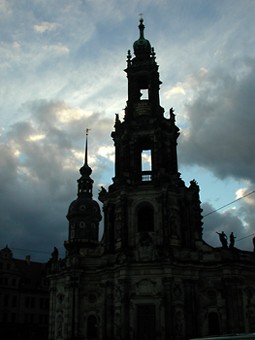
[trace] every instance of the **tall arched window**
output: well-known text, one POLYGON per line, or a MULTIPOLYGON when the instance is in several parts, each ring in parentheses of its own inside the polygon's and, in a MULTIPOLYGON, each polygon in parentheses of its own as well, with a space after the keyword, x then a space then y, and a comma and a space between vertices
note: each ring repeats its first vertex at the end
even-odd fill
POLYGON ((95 315, 90 315, 88 316, 87 325, 87 339, 89 339, 93 340, 98 339, 98 328, 97 319, 95 315))
POLYGON ((141 180, 144 182, 151 181, 152 179, 153 165, 153 145, 152 138, 149 136, 139 138, 136 148, 139 155, 137 153, 137 162, 136 160, 137 166, 137 171, 140 172, 141 176, 141 180))
POLYGON ((219 319, 218 314, 215 312, 210 312, 208 315, 208 330, 209 334, 207 335, 218 335, 220 334, 220 330, 219 319))
POLYGON ((150 203, 146 202, 141 204, 140 204, 137 209, 137 231, 139 232, 143 232, 148 231, 146 232, 154 231, 154 211, 153 207, 150 203))

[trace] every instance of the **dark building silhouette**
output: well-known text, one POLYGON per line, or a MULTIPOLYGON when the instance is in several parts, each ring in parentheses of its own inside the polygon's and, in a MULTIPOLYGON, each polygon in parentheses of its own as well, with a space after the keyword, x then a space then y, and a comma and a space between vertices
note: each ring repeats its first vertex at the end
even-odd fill
POLYGON ((48 334, 49 300, 47 273, 47 268, 46 264, 31 261, 29 256, 24 260, 14 258, 11 250, 7 246, 0 251, 0 333, 1 339, 16 340, 48 340, 48 334))
POLYGON ((65 245, 67 252, 64 260, 55 259, 52 264, 50 279, 50 311, 49 340, 99 339, 104 340, 159 340, 182 339, 217 334, 248 332, 255 331, 255 289, 254 254, 231 247, 212 248, 202 240, 202 219, 198 184, 193 179, 187 187, 178 173, 177 153, 176 149, 179 130, 175 123, 175 116, 173 108, 167 115, 160 105, 159 89, 161 84, 154 50, 144 36, 144 26, 141 18, 139 27, 140 37, 134 44, 134 56, 128 51, 126 72, 128 81, 128 98, 123 122, 117 115, 112 136, 115 148, 115 176, 108 190, 102 188, 98 199, 103 203, 104 223, 104 233, 102 241, 97 238, 101 214, 99 205, 92 197, 92 171, 87 162, 88 147, 86 142, 85 162, 81 169, 77 197, 70 205, 67 216, 69 223, 69 235, 65 245))

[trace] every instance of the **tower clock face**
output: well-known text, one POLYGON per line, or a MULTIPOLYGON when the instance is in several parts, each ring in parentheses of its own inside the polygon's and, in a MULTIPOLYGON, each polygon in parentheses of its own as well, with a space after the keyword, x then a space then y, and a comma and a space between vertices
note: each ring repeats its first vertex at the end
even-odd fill
POLYGON ((81 205, 79 208, 80 211, 85 211, 86 210, 86 206, 85 205, 81 205))

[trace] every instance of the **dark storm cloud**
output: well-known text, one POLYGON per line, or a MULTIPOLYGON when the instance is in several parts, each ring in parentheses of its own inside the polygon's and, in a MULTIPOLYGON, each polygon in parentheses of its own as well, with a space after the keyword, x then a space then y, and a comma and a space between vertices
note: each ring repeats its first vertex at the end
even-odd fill
POLYGON ((1 182, 0 190, 1 196, 3 193, 9 185, 10 183, 15 182, 16 182, 16 173, 17 163, 15 157, 12 155, 11 151, 10 146, 2 144, 4 145, 0 145, 0 155, 1 153, 0 162, 0 184, 1 182))
POLYGON ((255 221, 255 216, 254 212, 250 215, 246 210, 247 206, 245 204, 242 209, 238 209, 238 216, 235 210, 230 208, 222 213, 217 211, 212 214, 207 214, 214 211, 214 207, 208 203, 204 203, 202 207, 204 211, 204 216, 205 216, 203 220, 204 224, 203 229, 203 239, 210 245, 214 247, 221 247, 221 245, 217 232, 222 232, 223 230, 228 237, 228 239, 231 232, 233 232, 236 238, 235 247, 245 250, 253 251, 253 243, 252 241, 254 230, 253 226, 255 221), (246 223, 245 219, 245 215, 249 219, 249 223, 246 223))
POLYGON ((182 143, 180 155, 182 162, 189 164, 196 164, 210 170, 219 178, 233 177, 237 179, 248 179, 254 181, 255 179, 254 173, 255 159, 252 152, 255 141, 254 127, 255 125, 255 60, 250 59, 236 65, 240 71, 222 69, 209 72, 200 80, 196 92, 196 96, 192 102, 187 105, 187 110, 190 121, 189 127, 182 137, 180 143, 182 143))
MULTIPOLYGON (((96 113, 87 113, 81 110, 75 109, 62 102, 37 101, 26 105, 31 114, 28 120, 14 124, 1 138, 0 179, 1 183, 0 210, 0 238, 3 244, 7 244, 14 249, 16 256, 22 256, 31 253, 33 259, 47 259, 54 245, 58 246, 63 256, 63 243, 67 236, 68 225, 65 216, 69 205, 76 196, 77 185, 76 181, 80 176, 79 169, 83 163, 84 157, 85 128, 90 127, 92 130, 89 139, 90 145, 89 154, 97 163, 98 141, 102 146, 105 140, 111 144, 110 138, 105 136, 111 129, 113 122, 96 113), (26 253, 18 252, 20 248, 27 249, 26 253), (30 252, 29 249, 38 251, 42 253, 30 252)), ((101 177, 101 172, 108 171, 111 166, 111 162, 102 159, 102 154, 99 158, 99 164, 104 164, 104 168, 96 167, 97 171, 92 173, 95 181, 95 195, 97 191, 97 183, 101 177)))
MULTIPOLYGON (((89 155, 92 162, 95 198, 98 183, 105 185, 111 181, 113 168, 107 149, 113 145, 110 135, 115 117, 108 119, 96 110, 105 110, 109 115, 122 109, 126 98, 126 81, 120 70, 125 67, 126 51, 138 36, 137 24, 140 2, 133 3, 110 1, 105 7, 103 1, 85 2, 53 1, 50 8, 47 3, 30 1, 25 5, 16 0, 0 2, 1 21, 0 66, 2 85, 0 89, 2 126, 6 128, 0 137, 0 238, 4 247, 7 242, 12 247, 51 251, 54 245, 61 247, 67 235, 67 223, 65 216, 69 204, 76 196, 76 182, 83 159, 85 129, 90 127, 89 142, 89 155), (72 107, 60 100, 67 97, 72 107), (10 126, 19 119, 29 115, 30 117, 10 126), (55 99, 52 101, 41 101, 37 98, 55 99), (91 112, 84 112, 80 107, 89 108, 91 112), (105 10, 102 17, 102 6, 105 10)), ((187 5, 187 1, 173 4, 168 1, 147 1, 144 10, 146 35, 155 46, 164 84, 173 84, 185 78, 197 68, 203 67, 209 71, 205 76, 196 80, 193 89, 195 96, 186 108, 190 119, 186 135, 182 132, 179 142, 178 155, 183 164, 198 164, 221 178, 231 177, 249 179, 248 186, 252 190, 254 162, 252 152, 254 137, 254 60, 234 61, 236 57, 254 53, 253 15, 255 6, 250 2, 219 1, 200 6, 187 5), (229 61, 219 70, 214 67, 225 60, 229 61)), ((229 210, 227 215, 216 213, 205 219, 205 225, 210 222, 208 229, 213 228, 212 241, 217 240, 215 230, 227 224, 237 212, 229 210)), ((242 208, 242 221, 237 219, 235 225, 244 227, 255 225, 252 208, 244 202, 242 208)), ((169 102, 168 107, 177 105, 169 102)))
MULTIPOLYGON (((239 197, 255 189, 255 177, 254 173, 255 159, 253 152, 253 146, 255 142, 254 128, 255 124, 255 60, 249 58, 233 62, 233 68, 215 69, 193 80, 195 96, 186 106, 189 123, 188 128, 184 128, 180 141, 180 158, 182 163, 199 166, 210 171, 219 179, 231 178, 238 181, 245 180, 246 188, 239 197)), ((216 212, 204 218, 204 239, 211 245, 220 245, 216 232, 224 230, 228 236, 232 230, 237 236, 237 247, 252 250, 252 238, 255 234, 255 201, 243 199, 239 202, 230 206, 228 210, 216 212)), ((215 208, 207 203, 203 203, 204 216, 215 208)))

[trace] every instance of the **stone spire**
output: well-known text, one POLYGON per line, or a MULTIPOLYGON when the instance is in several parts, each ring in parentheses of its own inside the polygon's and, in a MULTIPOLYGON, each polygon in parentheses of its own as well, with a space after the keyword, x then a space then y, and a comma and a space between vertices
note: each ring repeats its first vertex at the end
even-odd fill
POLYGON ((90 177, 92 170, 89 166, 88 163, 88 133, 89 129, 86 129, 85 149, 85 153, 84 164, 80 169, 81 178, 77 181, 78 183, 78 196, 85 196, 91 198, 92 198, 92 192, 93 182, 94 182, 90 177))

